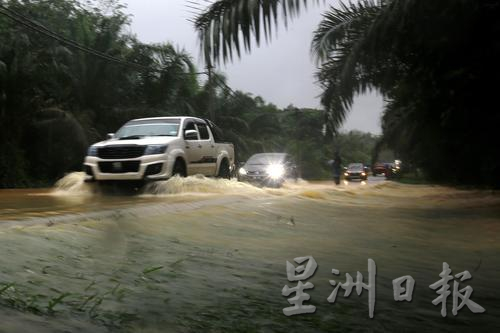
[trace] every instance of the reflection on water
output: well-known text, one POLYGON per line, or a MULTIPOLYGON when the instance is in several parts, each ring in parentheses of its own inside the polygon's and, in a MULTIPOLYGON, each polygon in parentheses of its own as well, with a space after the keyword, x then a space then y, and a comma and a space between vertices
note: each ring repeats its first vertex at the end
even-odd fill
POLYGON ((0 220, 16 220, 30 218, 89 212, 109 208, 120 206, 137 204, 146 201, 140 198, 113 196, 92 196, 81 194, 77 195, 71 194, 54 193, 52 189, 32 189, 28 190, 0 190, 0 220))
POLYGON ((75 172, 68 175, 57 182, 53 189, 28 189, 0 190, 0 220, 18 220, 30 218, 45 217, 76 213, 82 213, 96 211, 115 207, 128 206, 150 201, 140 197, 117 195, 110 196, 101 194, 93 184, 83 183, 84 173, 75 172))

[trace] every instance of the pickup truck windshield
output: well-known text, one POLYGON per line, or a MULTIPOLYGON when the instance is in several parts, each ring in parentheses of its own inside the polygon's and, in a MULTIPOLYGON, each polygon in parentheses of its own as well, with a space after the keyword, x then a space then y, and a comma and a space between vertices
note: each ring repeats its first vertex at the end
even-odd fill
POLYGON ((137 124, 131 123, 125 125, 116 133, 115 138, 121 139, 130 138, 130 139, 143 137, 148 136, 177 136, 179 129, 179 123, 172 123, 164 122, 162 123, 141 123, 137 124))

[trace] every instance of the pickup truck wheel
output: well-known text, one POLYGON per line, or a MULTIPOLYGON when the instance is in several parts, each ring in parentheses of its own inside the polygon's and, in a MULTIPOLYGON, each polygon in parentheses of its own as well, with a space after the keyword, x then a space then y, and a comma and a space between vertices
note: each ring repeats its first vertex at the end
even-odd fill
POLYGON ((173 176, 177 175, 181 177, 186 177, 186 171, 184 163, 180 160, 176 160, 176 161, 173 168, 172 174, 173 176))
POLYGON ((230 179, 231 177, 229 166, 229 165, 226 159, 225 159, 223 160, 222 160, 220 165, 219 170, 217 177, 219 178, 230 179))

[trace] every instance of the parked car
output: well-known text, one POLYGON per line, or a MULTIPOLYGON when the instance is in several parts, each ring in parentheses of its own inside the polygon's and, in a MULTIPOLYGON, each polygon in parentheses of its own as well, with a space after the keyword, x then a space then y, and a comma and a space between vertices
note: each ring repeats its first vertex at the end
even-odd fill
POLYGON ((191 117, 158 117, 156 118, 145 118, 132 120, 123 125, 115 134, 108 134, 108 139, 90 146, 84 162, 84 170, 86 174, 86 181, 138 181, 142 182, 168 179, 174 175, 185 176, 199 174, 224 178, 229 178, 234 168, 234 145, 223 141, 220 129, 208 120, 191 117))
POLYGON ((297 166, 293 159, 289 154, 283 153, 260 153, 251 156, 245 164, 238 170, 238 179, 240 180, 265 186, 278 187, 282 185, 286 178, 298 179, 299 174, 297 166))
POLYGON ((344 173, 344 179, 349 180, 357 179, 362 180, 367 180, 368 175, 366 169, 362 163, 352 163, 350 164, 349 164, 344 173))

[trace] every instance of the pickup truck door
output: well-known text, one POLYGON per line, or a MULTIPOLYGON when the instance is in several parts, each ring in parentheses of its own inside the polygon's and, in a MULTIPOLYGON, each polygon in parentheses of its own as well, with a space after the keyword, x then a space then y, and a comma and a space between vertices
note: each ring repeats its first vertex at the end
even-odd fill
POLYGON ((216 171, 217 155, 217 150, 215 145, 214 140, 209 128, 205 122, 196 122, 197 130, 198 130, 200 139, 198 143, 200 147, 199 148, 201 151, 201 158, 199 161, 199 165, 200 173, 209 176, 214 176, 216 171))
POLYGON ((196 174, 203 173, 203 171, 199 162, 203 156, 201 141, 199 139, 199 132, 196 140, 194 139, 190 140, 186 139, 185 132, 188 130, 193 130, 198 131, 193 120, 187 120, 184 125, 183 132, 185 144, 185 150, 187 161, 187 174, 192 175, 196 174))

